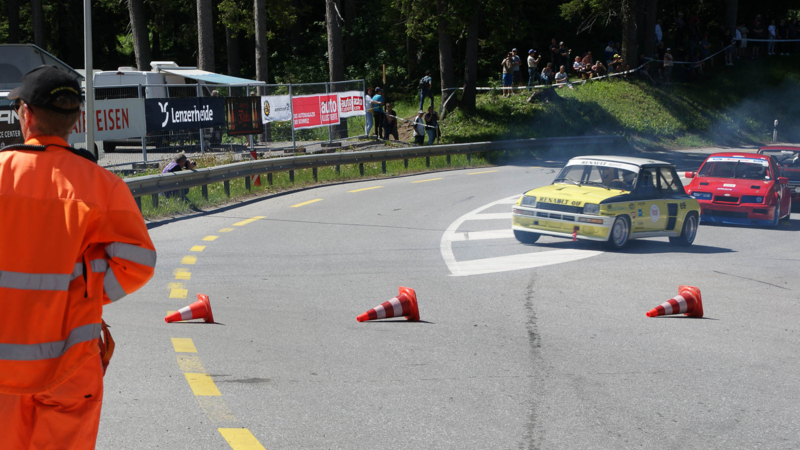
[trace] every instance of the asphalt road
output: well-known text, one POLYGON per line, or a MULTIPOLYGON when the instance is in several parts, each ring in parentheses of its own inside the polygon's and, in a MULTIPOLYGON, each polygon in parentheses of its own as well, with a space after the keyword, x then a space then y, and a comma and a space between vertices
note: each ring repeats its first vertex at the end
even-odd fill
MULTIPOLYGON (((665 238, 635 241, 624 251, 614 254, 595 244, 544 237, 535 246, 525 246, 503 234, 510 226, 510 197, 550 182, 564 161, 534 161, 529 164, 444 172, 320 187, 239 204, 210 213, 150 224, 159 257, 155 277, 144 289, 105 309, 118 346, 108 374, 98 448, 107 449, 354 449, 795 449, 800 447, 800 327, 797 320, 800 215, 774 229, 701 225, 694 246, 676 249, 665 238), (422 322, 398 320, 358 323, 356 316, 396 295, 400 285, 416 289, 422 322), (702 292, 706 318, 646 318, 645 312, 675 295, 679 284, 697 285, 702 292), (192 302, 198 292, 209 295, 216 323, 164 323, 163 316, 192 302), (518 263, 534 252, 538 265, 520 269, 518 263), (480 270, 452 273, 453 264, 480 270)), ((669 154, 659 158, 676 161, 679 169, 694 170, 703 154, 669 154)))

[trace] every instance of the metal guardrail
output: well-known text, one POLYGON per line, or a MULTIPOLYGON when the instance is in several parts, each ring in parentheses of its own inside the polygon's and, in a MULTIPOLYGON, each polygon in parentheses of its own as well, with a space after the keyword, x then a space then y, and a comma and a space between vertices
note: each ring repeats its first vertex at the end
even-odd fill
POLYGON ((392 149, 291 156, 229 164, 221 166, 124 179, 138 203, 140 196, 153 195, 157 204, 157 194, 232 180, 245 177, 247 186, 251 175, 255 175, 331 166, 368 163, 447 155, 468 154, 492 151, 504 151, 591 145, 600 146, 627 145, 627 140, 623 136, 607 135, 605 136, 593 136, 529 139, 398 148, 392 149))

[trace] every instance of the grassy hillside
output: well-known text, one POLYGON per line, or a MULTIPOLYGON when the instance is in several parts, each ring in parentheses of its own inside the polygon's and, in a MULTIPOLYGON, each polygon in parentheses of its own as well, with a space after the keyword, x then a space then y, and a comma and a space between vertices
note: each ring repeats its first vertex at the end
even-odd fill
MULTIPOLYGON (((601 134, 623 134, 639 148, 662 149, 719 145, 724 146, 755 145, 772 140, 773 120, 780 119, 779 141, 800 142, 800 58, 775 56, 754 61, 738 61, 734 67, 719 66, 707 70, 703 78, 692 83, 677 82, 670 86, 650 84, 637 77, 629 81, 618 79, 575 85, 574 89, 557 88, 558 100, 550 103, 526 103, 527 94, 504 100, 499 91, 478 95, 478 112, 469 116, 457 110, 443 122, 443 143, 480 141, 485 140, 601 134)), ((404 103, 400 109, 415 109, 416 105, 404 103)))

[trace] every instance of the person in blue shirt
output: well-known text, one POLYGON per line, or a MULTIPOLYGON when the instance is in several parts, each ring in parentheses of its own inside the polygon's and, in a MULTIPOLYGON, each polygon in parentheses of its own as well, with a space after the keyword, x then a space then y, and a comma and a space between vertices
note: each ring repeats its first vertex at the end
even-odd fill
POLYGON ((384 136, 384 111, 383 106, 385 103, 384 97, 382 96, 383 92, 380 87, 375 87, 375 94, 371 99, 376 136, 380 139, 384 136))
POLYGON ((426 97, 430 97, 432 107, 434 104, 434 98, 432 92, 432 79, 430 70, 426 70, 425 75, 420 81, 420 100, 419 109, 423 109, 424 101, 426 97))

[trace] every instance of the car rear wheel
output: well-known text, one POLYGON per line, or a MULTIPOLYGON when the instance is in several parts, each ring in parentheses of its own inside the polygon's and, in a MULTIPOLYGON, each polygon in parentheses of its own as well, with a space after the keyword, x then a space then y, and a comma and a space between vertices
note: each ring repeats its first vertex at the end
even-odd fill
POLYGON ((524 244, 533 244, 537 241, 541 234, 536 233, 516 230, 514 230, 514 235, 516 239, 520 242, 524 244))
POLYGON ((696 213, 688 213, 684 221, 680 236, 674 237, 669 238, 671 244, 682 246, 690 246, 693 242, 695 240, 698 227, 698 219, 696 213))
POLYGON ((612 226, 607 244, 611 250, 617 250, 623 248, 628 242, 630 234, 630 223, 627 216, 618 216, 615 220, 612 226))

